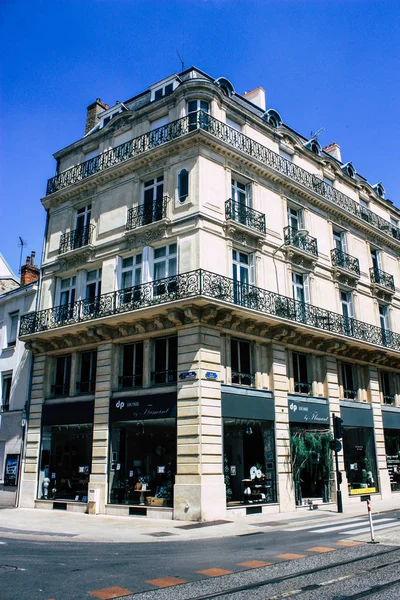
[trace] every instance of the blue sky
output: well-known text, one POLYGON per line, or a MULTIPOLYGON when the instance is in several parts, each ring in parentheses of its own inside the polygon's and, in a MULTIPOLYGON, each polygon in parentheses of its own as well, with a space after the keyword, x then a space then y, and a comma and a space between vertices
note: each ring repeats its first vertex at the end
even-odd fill
POLYGON ((34 249, 40 258, 46 214, 39 199, 45 194, 46 181, 56 173, 53 153, 83 136, 87 105, 98 97, 110 104, 128 99, 169 74, 181 71, 177 51, 183 56, 186 67, 194 65, 215 77, 225 76, 231 80, 237 92, 242 93, 262 84, 267 93, 267 107, 278 110, 286 124, 305 135, 324 127, 319 139, 323 146, 335 141, 341 146, 343 161, 352 161, 358 171, 372 184, 382 181, 391 200, 400 207, 399 114, 400 78, 400 2, 396 0, 51 0, 1 0, 0 24, 1 78, 0 109, 0 250, 16 273, 19 268, 19 235, 26 243, 24 257, 34 249))

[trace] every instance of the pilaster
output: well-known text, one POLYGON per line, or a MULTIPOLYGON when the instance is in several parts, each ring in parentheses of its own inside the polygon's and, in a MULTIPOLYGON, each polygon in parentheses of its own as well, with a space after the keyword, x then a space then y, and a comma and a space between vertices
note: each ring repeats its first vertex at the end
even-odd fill
POLYGON ((381 407, 381 399, 379 383, 379 374, 376 367, 371 365, 369 368, 369 388, 373 415, 374 429, 375 446, 379 484, 379 490, 383 499, 391 498, 391 491, 390 478, 387 467, 384 433, 382 412, 381 407))

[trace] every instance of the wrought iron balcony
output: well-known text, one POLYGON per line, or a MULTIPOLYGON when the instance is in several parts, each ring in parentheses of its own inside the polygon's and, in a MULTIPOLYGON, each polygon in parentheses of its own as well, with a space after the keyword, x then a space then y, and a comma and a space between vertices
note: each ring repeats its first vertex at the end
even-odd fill
POLYGON ((69 251, 89 245, 92 241, 92 236, 95 225, 89 225, 84 227, 62 234, 60 239, 59 254, 62 254, 69 251))
POLYGON ((284 227, 284 244, 301 250, 318 257, 318 253, 317 242, 316 238, 312 237, 308 235, 299 235, 299 232, 291 227, 284 227))
POLYGON ((130 230, 155 222, 162 220, 166 217, 166 209, 168 197, 164 196, 161 200, 135 207, 128 210, 126 229, 130 230))
POLYGON ((331 250, 331 255, 332 265, 344 269, 353 273, 359 277, 360 275, 360 271, 359 260, 356 258, 336 248, 331 250))
POLYGON ((68 396, 69 394, 70 389, 70 385, 69 383, 66 383, 62 384, 53 384, 51 387, 51 393, 55 396, 68 396))
POLYGON ((177 381, 177 370, 176 369, 172 370, 169 370, 153 372, 151 373, 151 377, 152 383, 156 385, 174 383, 177 381))
POLYGON ((370 267, 370 279, 372 283, 379 285, 394 292, 395 292, 395 288, 394 279, 392 275, 385 272, 375 267, 370 267))
POLYGON ((86 393, 94 393, 95 391, 96 382, 95 379, 93 380, 76 382, 76 388, 77 392, 81 394, 86 393))
POLYGON ((357 400, 358 396, 358 390, 350 389, 344 389, 343 392, 344 398, 348 400, 357 400))
POLYGON ((140 375, 136 375, 120 376, 119 379, 119 384, 121 389, 141 388, 143 384, 143 377, 141 373, 140 375))
POLYGON ((229 198, 225 203, 225 216, 226 220, 231 220, 251 228, 265 234, 266 232, 266 227, 265 216, 264 214, 249 207, 242 203, 240 203, 229 198))
POLYGON ((302 394, 311 395, 312 393, 312 382, 301 382, 295 381, 294 384, 294 389, 295 393, 302 394))
POLYGON ((377 346, 382 346, 400 352, 400 334, 354 319, 254 286, 240 283, 230 278, 201 269, 97 296, 96 300, 79 300, 72 304, 29 313, 21 316, 19 336, 25 336, 78 323, 82 323, 114 315, 131 312, 144 308, 188 299, 203 298, 212 299, 267 315, 294 322, 323 331, 361 341, 377 346))
POLYGON ((383 398, 383 403, 389 405, 395 405, 395 399, 394 395, 384 395, 383 398))
POLYGON ((391 237, 400 241, 400 229, 316 176, 233 128, 202 111, 198 111, 197 115, 193 113, 133 139, 75 166, 68 169, 48 180, 46 195, 49 195, 150 150, 186 135, 198 131, 204 131, 237 150, 247 155, 273 170, 322 197, 351 214, 367 222, 391 237))
POLYGON ((255 377, 254 375, 250 373, 246 373, 242 372, 232 371, 231 376, 232 383, 235 384, 243 385, 248 386, 254 386, 255 381, 255 377))

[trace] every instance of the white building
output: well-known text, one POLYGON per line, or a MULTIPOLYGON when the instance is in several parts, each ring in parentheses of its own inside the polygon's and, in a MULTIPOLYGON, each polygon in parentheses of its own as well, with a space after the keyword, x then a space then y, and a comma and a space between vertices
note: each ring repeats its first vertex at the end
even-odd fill
POLYGON ((86 511, 89 491, 100 512, 205 521, 254 513, 291 510, 307 498, 335 499, 335 484, 330 459, 332 414, 341 415, 344 426, 343 448, 338 455, 344 506, 370 492, 386 498, 400 489, 400 427, 399 210, 386 198, 383 184, 372 185, 356 171, 356 161, 343 163, 337 143, 322 150, 317 139, 306 139, 286 125, 277 111, 267 107, 262 87, 241 96, 226 78, 215 79, 193 67, 151 86, 141 94, 110 108, 99 100, 89 106, 85 137, 56 153, 57 173, 49 182, 43 204, 49 215, 39 310, 22 318, 21 335, 35 354, 26 459, 20 505, 86 511))
POLYGON ((39 270, 33 263, 34 252, 21 269, 21 284, 17 283, 16 275, 11 277, 15 287, 0 295, 0 472, 0 505, 12 505, 16 504, 26 422, 26 409, 29 402, 29 391, 32 361, 32 354, 18 338, 18 331, 21 316, 35 309, 39 270))

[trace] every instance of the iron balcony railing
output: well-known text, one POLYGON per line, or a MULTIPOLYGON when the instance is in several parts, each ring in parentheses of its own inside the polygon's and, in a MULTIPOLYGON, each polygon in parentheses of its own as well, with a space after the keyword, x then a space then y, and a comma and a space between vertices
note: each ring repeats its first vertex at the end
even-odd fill
POLYGON ((59 249, 59 255, 69 251, 89 245, 92 241, 92 236, 95 225, 89 225, 82 228, 77 229, 61 235, 59 249))
POLYGON ((177 369, 170 369, 170 370, 151 372, 151 380, 153 384, 157 385, 162 384, 175 383, 177 380, 177 369))
POLYGON ((143 384, 143 375, 141 374, 136 375, 132 374, 134 375, 128 375, 120 376, 119 379, 119 384, 121 389, 136 388, 141 388, 143 384))
POLYGON ((266 223, 264 214, 249 207, 244 204, 231 199, 228 199, 225 203, 225 216, 226 220, 231 220, 251 228, 265 234, 266 232, 266 223))
POLYGON ((350 389, 344 389, 343 393, 344 397, 344 399, 351 400, 357 400, 358 398, 358 390, 350 389))
POLYGON ((312 393, 312 382, 305 382, 295 381, 294 384, 294 389, 295 393, 311 395, 312 393))
POLYGON ((231 376, 232 383, 235 384, 243 385, 248 386, 254 386, 255 381, 255 377, 253 374, 244 372, 232 371, 231 376))
POLYGON ((239 151, 253 158, 261 163, 313 192, 323 197, 337 206, 367 222, 395 239, 400 241, 400 229, 338 190, 328 183, 240 132, 202 111, 198 111, 197 115, 193 113, 135 138, 86 161, 68 169, 48 180, 46 196, 76 183, 138 155, 198 130, 205 131, 239 151))
POLYGON ((126 228, 128 231, 166 218, 166 210, 168 197, 164 196, 161 200, 156 200, 151 203, 147 203, 130 209, 128 210, 126 228))
POLYGON ((316 238, 306 235, 300 236, 298 230, 288 226, 284 228, 284 244, 287 245, 292 246, 318 257, 318 251, 317 242, 316 238))
POLYGON ((395 288, 394 279, 392 275, 385 272, 375 267, 370 267, 370 278, 371 282, 391 290, 394 292, 395 288))
POLYGON ((95 391, 96 381, 94 378, 93 380, 85 381, 80 381, 76 382, 76 389, 78 393, 94 393, 95 391))
POLYGON ((55 384, 51 385, 51 393, 55 396, 68 396, 69 394, 70 388, 70 384, 68 383, 65 383, 61 384, 55 384))
POLYGON ((336 266, 356 274, 359 278, 360 272, 359 260, 356 258, 336 248, 331 250, 331 257, 332 265, 336 266))
POLYGON ((384 394, 383 399, 384 404, 390 405, 394 405, 395 403, 395 399, 394 395, 385 395, 384 394))
POLYGON ((105 317, 130 312, 149 307, 190 298, 203 297, 241 306, 258 312, 305 325, 337 335, 341 335, 375 345, 382 346, 400 352, 400 334, 351 318, 254 286, 240 283, 230 278, 201 269, 193 271, 101 295, 96 298, 96 302, 89 300, 79 300, 72 304, 29 313, 21 316, 19 336, 24 336, 105 317))

